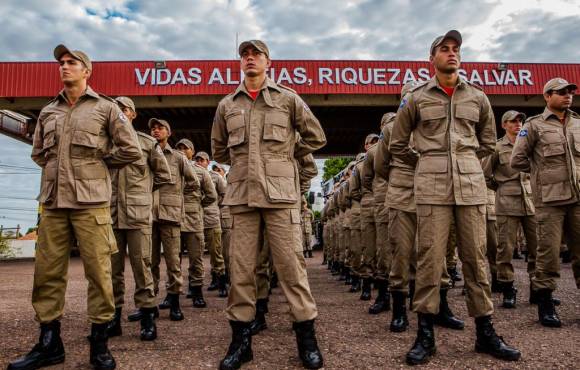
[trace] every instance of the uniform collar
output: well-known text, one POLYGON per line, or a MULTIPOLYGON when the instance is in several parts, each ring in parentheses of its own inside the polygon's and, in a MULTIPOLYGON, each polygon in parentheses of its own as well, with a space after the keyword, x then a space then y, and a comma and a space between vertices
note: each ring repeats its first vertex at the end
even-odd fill
MULTIPOLYGON (((436 77, 437 76, 433 76, 429 82, 427 84, 427 89, 431 89, 436 88, 442 91, 443 91, 443 89, 439 83, 436 77)), ((459 76, 458 77, 458 82, 455 88, 463 88, 466 84, 465 80, 459 76)))
POLYGON ((500 139, 500 143, 504 145, 508 145, 512 146, 515 144, 511 143, 511 142, 507 136, 507 134, 505 135, 500 139))
POLYGON ((163 150, 164 153, 173 153, 174 150, 173 149, 170 145, 169 142, 168 142, 163 150))
MULTIPOLYGON (((262 93, 262 95, 266 104, 271 107, 274 107, 270 94, 269 89, 277 90, 277 92, 281 92, 280 87, 272 80, 267 76, 261 88, 259 89, 262 93)), ((243 81, 242 81, 234 93, 234 99, 239 95, 237 94, 243 93, 247 95, 247 96, 251 98, 249 93, 243 81)))
MULTIPOLYGON (((556 114, 551 111, 548 107, 546 107, 541 115, 543 119, 543 120, 547 120, 551 117, 553 117, 557 120, 560 121, 560 120, 556 114)), ((567 109, 565 119, 567 122, 569 118, 570 118, 573 113, 571 110, 567 109)))
MULTIPOLYGON (((99 95, 88 85, 87 84, 87 88, 79 98, 79 102, 84 96, 88 96, 97 99, 99 98, 99 95)), ((57 97, 59 100, 67 102, 68 101, 66 97, 64 87, 59 93, 57 97)))

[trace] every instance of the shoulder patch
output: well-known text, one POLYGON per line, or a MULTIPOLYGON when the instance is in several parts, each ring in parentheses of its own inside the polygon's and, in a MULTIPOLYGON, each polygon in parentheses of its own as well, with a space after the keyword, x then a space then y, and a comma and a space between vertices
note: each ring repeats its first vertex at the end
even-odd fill
POLYGON ((519 132, 518 137, 526 137, 528 134, 528 130, 526 129, 521 129, 519 132))
POLYGON ((404 108, 408 101, 408 100, 405 96, 401 101, 400 106, 399 104, 399 109, 400 109, 404 108))
POLYGON ((128 118, 126 117, 124 113, 120 112, 118 115, 118 117, 123 123, 127 123, 128 122, 128 118))
POLYGON ((481 85, 474 83, 473 83, 466 79, 463 79, 462 77, 458 77, 462 79, 462 81, 463 81, 469 85, 474 87, 481 91, 483 91, 483 87, 481 85))
POLYGON ((137 135, 147 140, 152 142, 157 143, 157 140, 151 136, 143 132, 139 131, 137 131, 137 135))

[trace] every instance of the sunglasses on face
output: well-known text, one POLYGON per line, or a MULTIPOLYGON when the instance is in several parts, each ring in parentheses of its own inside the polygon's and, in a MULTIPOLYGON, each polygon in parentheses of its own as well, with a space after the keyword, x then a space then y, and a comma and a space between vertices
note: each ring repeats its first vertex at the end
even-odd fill
POLYGON ((562 89, 560 90, 552 90, 552 93, 556 94, 560 96, 564 96, 569 95, 574 96, 576 92, 576 90, 568 89, 562 89))

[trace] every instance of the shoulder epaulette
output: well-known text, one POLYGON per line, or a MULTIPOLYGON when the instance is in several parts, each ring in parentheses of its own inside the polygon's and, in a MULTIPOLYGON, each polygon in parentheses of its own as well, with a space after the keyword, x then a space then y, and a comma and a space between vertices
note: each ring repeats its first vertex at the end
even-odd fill
POLYGON ((568 111, 570 112, 572 117, 576 118, 580 118, 580 114, 576 113, 578 112, 572 111, 568 111))
POLYGON ((289 91, 295 94, 297 94, 297 92, 293 89, 287 86, 281 84, 277 84, 277 86, 281 88, 289 91))
POLYGON ((116 104, 118 103, 112 98, 106 95, 100 93, 96 93, 100 96, 98 97, 101 97, 107 100, 116 104))
POLYGON ((149 141, 156 143, 157 143, 157 140, 151 136, 147 134, 140 131, 137 131, 138 136, 139 136, 148 140, 149 141))
POLYGON ((418 83, 414 86, 409 89, 409 92, 411 92, 415 91, 420 88, 423 87, 428 84, 429 80, 425 81, 422 81, 418 83))
POLYGON ((536 115, 532 116, 531 116, 527 118, 525 122, 531 121, 531 120, 541 116, 541 114, 536 115))
POLYGON ((463 81, 469 85, 474 87, 481 91, 483 91, 483 87, 480 85, 472 82, 466 79, 462 79, 463 81))

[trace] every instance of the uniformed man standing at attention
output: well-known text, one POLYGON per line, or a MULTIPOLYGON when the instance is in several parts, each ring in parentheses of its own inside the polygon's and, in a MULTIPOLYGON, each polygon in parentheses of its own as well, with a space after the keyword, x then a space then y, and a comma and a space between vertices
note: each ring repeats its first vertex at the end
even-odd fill
POLYGON ((489 100, 480 88, 459 77, 461 37, 459 31, 452 30, 434 40, 430 49, 430 61, 435 70, 435 76, 430 80, 412 89, 401 102, 394 124, 390 146, 394 159, 417 165, 414 185, 418 227, 418 246, 416 288, 412 307, 418 314, 418 335, 412 348, 407 354, 407 363, 413 365, 427 362, 436 350, 433 326, 440 302, 440 279, 445 268, 445 257, 451 219, 455 219, 457 240, 467 293, 467 304, 469 315, 476 318, 476 351, 488 353, 503 360, 518 360, 521 355, 519 351, 507 345, 495 332, 492 322, 493 305, 485 267, 486 232, 485 225, 486 186, 480 159, 492 153, 496 140, 495 123, 489 100), (418 156, 410 150, 409 143, 412 134, 418 156))
POLYGON ((543 113, 529 118, 519 133, 512 154, 510 163, 512 168, 524 172, 531 172, 531 182, 537 222, 538 238, 535 273, 532 283, 538 302, 539 321, 545 327, 561 327, 561 322, 556 311, 551 293, 556 289, 559 276, 560 264, 559 255, 562 236, 566 239, 567 245, 573 257, 572 267, 577 287, 580 288, 580 191, 579 187, 580 171, 580 117, 570 109, 577 85, 560 78, 553 78, 544 85, 543 94, 547 105, 543 113))
POLYGON ((496 256, 496 263, 497 277, 503 296, 502 307, 507 308, 516 308, 516 289, 514 285, 514 268, 512 262, 513 253, 517 246, 517 235, 521 224, 525 236, 528 249, 528 272, 530 279, 530 288, 532 278, 535 271, 535 263, 537 244, 535 209, 532 199, 530 178, 530 174, 514 170, 510 165, 510 160, 516 139, 526 118, 525 114, 510 109, 502 115, 502 127, 505 131, 505 135, 497 142, 494 153, 484 159, 483 165, 488 187, 496 191, 495 203, 499 240, 496 256))
POLYGON ((171 132, 171 127, 167 121, 155 118, 151 118, 148 123, 152 136, 157 140, 166 158, 171 170, 172 183, 163 185, 154 192, 152 237, 152 271, 154 282, 154 290, 157 295, 159 291, 160 273, 161 245, 163 245, 163 253, 166 265, 167 275, 166 287, 167 293, 166 297, 159 306, 160 309, 170 309, 170 320, 175 321, 183 320, 183 315, 180 308, 179 298, 182 288, 183 282, 180 263, 181 239, 181 233, 180 226, 183 218, 184 196, 184 189, 198 190, 200 186, 199 181, 193 170, 193 166, 181 152, 172 148, 168 142, 171 132))
MULTIPOLYGON (((184 216, 181 225, 181 236, 182 250, 187 250, 189 262, 188 275, 188 289, 187 298, 191 298, 193 303, 193 307, 200 308, 206 307, 207 305, 204 299, 202 290, 204 275, 203 256, 205 245, 203 214, 203 208, 208 206, 217 200, 217 195, 214 184, 208 171, 202 167, 193 165, 192 167, 197 176, 200 183, 199 189, 189 189, 187 186, 184 190, 184 216)), ((183 153, 192 164, 195 151, 193 144, 189 139, 182 139, 176 144, 176 148, 183 153)))
POLYGON ((112 228, 109 204, 111 197, 111 180, 108 168, 120 168, 141 158, 141 151, 136 134, 114 100, 96 93, 87 83, 92 73, 92 64, 85 52, 69 49, 63 45, 58 45, 54 50, 54 57, 59 63, 60 78, 64 86, 60 93, 41 110, 35 130, 31 157, 42 169, 41 188, 38 200, 42 205, 43 211, 38 231, 38 246, 36 250, 32 303, 40 329, 40 340, 27 355, 10 363, 8 369, 33 369, 65 362, 65 353, 60 334, 60 320, 63 316, 70 249, 73 238, 77 240, 88 284, 88 319, 91 324, 90 345, 90 363, 96 369, 114 369, 117 365, 107 347, 107 325, 114 318, 115 309, 111 273, 111 257, 117 250, 112 228))
POLYGON ((212 280, 208 288, 209 291, 218 290, 218 297, 227 297, 227 285, 224 261, 222 251, 220 208, 226 189, 226 182, 220 174, 209 170, 210 159, 208 154, 200 151, 195 154, 195 164, 204 169, 209 173, 217 193, 218 198, 203 209, 204 235, 210 256, 210 260, 212 280))
MULTIPOLYGON (((171 173, 167 162, 156 140, 152 137, 140 132, 136 132, 142 152, 141 159, 120 169, 111 169, 112 186, 111 213, 115 236, 119 252, 111 256, 112 266, 113 290, 115 297, 115 316, 108 330, 109 337, 122 335, 121 318, 125 289, 124 279, 125 257, 129 256, 135 282, 134 301, 139 313, 141 324, 141 340, 154 340, 157 336, 156 326, 154 320, 158 312, 156 304, 151 271, 151 234, 152 220, 151 213, 153 201, 153 190, 166 183, 171 182, 171 173)), ((116 101, 128 120, 130 128, 137 115, 133 101, 127 97, 117 97, 116 101)))
POLYGON ((232 329, 232 341, 225 357, 220 364, 220 369, 237 369, 242 363, 252 360, 250 325, 255 315, 256 289, 255 269, 263 232, 268 240, 274 264, 283 291, 289 304, 301 360, 306 368, 319 368, 323 366, 323 359, 317 344, 314 328, 314 320, 317 315, 316 305, 310 291, 302 250, 300 227, 300 201, 299 178, 296 158, 304 156, 324 146, 326 141, 321 125, 301 98, 292 90, 277 84, 266 76, 266 72, 271 63, 269 50, 262 41, 252 40, 240 43, 241 69, 244 73, 244 80, 234 92, 226 96, 218 105, 212 129, 212 151, 214 159, 222 163, 231 164, 224 204, 229 206, 233 221, 230 253, 231 285, 226 312, 232 329), (296 141, 296 133, 300 133, 300 141, 296 141))

